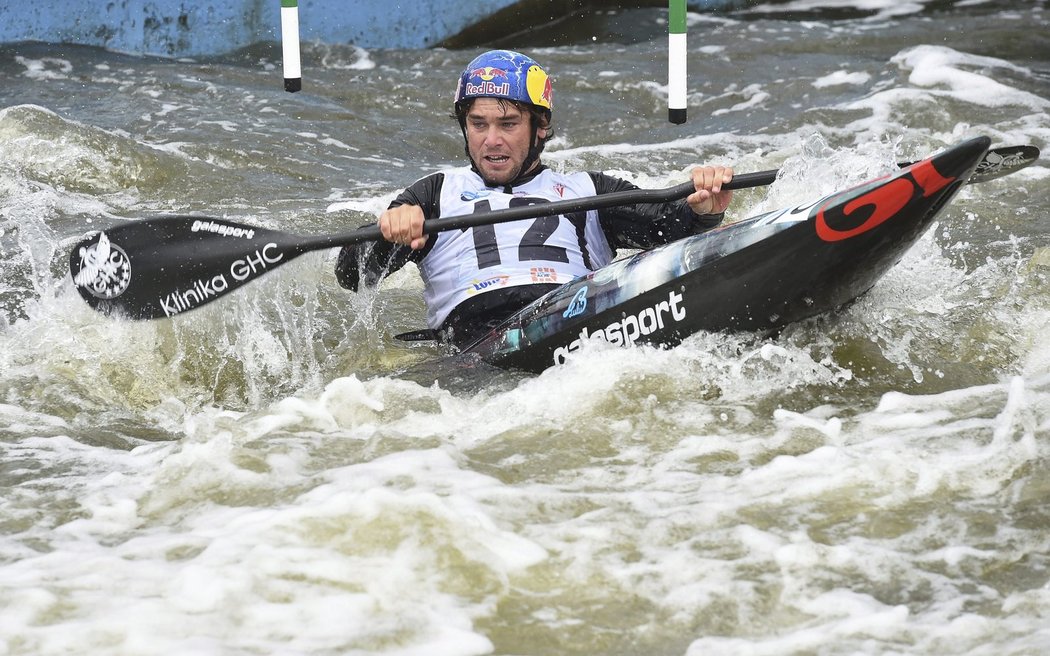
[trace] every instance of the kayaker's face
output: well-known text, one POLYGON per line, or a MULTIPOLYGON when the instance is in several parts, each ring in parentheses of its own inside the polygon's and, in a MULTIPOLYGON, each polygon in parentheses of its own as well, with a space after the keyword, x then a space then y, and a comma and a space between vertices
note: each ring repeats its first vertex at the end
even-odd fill
MULTIPOLYGON (((531 131, 530 114, 507 102, 501 102, 493 98, 478 98, 473 104, 466 116, 466 134, 469 153, 483 178, 491 183, 504 184, 511 182, 517 175, 528 154, 531 131)), ((540 127, 537 137, 541 139, 546 136, 546 129, 540 127)))

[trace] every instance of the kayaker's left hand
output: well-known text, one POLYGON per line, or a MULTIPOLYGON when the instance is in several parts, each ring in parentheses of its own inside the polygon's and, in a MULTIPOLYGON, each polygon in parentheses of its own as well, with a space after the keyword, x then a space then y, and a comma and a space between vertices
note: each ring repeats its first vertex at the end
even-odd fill
POLYGON ((732 167, 718 166, 705 166, 693 168, 691 174, 696 191, 685 199, 696 214, 718 214, 724 212, 730 203, 733 195, 733 190, 722 191, 722 185, 732 180, 734 173, 732 167))

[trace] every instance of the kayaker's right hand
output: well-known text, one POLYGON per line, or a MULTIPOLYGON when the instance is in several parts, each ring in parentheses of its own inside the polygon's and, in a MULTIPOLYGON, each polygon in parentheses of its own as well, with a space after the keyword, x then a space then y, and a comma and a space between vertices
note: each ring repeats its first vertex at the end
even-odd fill
POLYGON ((384 238, 388 241, 401 245, 409 246, 414 250, 419 250, 425 246, 428 236, 423 234, 424 215, 420 207, 415 205, 401 205, 382 212, 378 224, 384 238))

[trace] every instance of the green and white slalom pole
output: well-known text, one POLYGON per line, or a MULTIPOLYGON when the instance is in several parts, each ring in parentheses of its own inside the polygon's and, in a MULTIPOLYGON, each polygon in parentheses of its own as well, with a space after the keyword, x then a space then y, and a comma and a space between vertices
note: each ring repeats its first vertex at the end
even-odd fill
POLYGON ((668 30, 669 34, 668 51, 668 97, 669 121, 675 124, 681 124, 686 121, 687 91, 687 62, 686 22, 687 4, 686 0, 669 0, 669 11, 668 30))
POLYGON ((289 92, 296 92, 301 90, 302 86, 299 31, 298 6, 297 0, 281 0, 281 21, 283 60, 284 89, 289 92))

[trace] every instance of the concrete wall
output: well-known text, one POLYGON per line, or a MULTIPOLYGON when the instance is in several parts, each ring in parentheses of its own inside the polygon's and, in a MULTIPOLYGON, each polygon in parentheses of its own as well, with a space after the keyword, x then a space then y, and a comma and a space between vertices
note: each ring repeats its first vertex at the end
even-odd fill
MULTIPOLYGON (((28 2, 5 1, 0 17, 0 42, 36 41, 93 45, 123 52, 178 57, 225 53, 261 41, 280 41, 280 0, 32 0, 28 2)), ((302 40, 354 44, 369 48, 407 48, 428 47, 456 33, 491 12, 513 4, 517 0, 299 0, 300 35, 302 40)))
MULTIPOLYGON (((122 52, 177 57, 189 57, 222 54, 260 41, 280 41, 280 0, 28 0, 0 0, 0 43, 31 41, 92 45, 122 52)), ((516 4, 529 4, 567 13, 584 6, 662 4, 667 1, 535 0, 299 0, 300 38, 305 42, 350 43, 367 48, 418 48, 434 46, 500 10, 516 4)), ((748 0, 688 0, 691 8, 701 10, 744 4, 748 0)))

